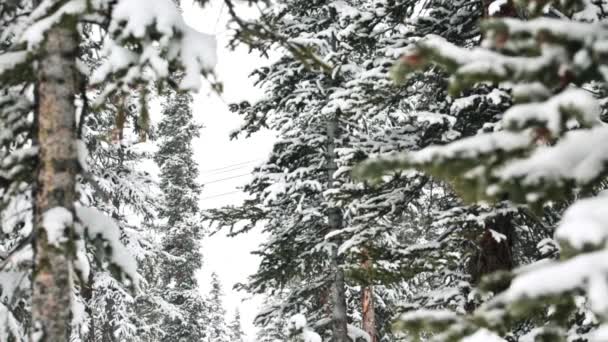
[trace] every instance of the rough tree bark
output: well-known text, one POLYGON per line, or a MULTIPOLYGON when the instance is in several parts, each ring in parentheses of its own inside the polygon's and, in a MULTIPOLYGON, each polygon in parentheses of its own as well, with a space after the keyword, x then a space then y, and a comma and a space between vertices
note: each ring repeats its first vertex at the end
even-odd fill
MULTIPOLYGON (((331 265, 333 276, 333 282, 331 287, 332 307, 333 342, 351 342, 347 332, 347 317, 345 291, 344 276, 344 272, 340 266, 339 257, 337 253, 337 248, 334 248, 331 256, 331 265)), ((337 114, 327 122, 327 164, 328 188, 332 188, 334 181, 333 175, 337 170, 335 147, 335 141, 338 137, 338 121, 337 114)), ((342 228, 342 214, 340 208, 334 207, 328 208, 328 219, 330 230, 334 231, 342 228)))
MULTIPOLYGON (((75 182, 78 169, 74 96, 77 90, 77 80, 76 61, 78 45, 78 37, 75 19, 65 15, 61 22, 47 32, 40 56, 37 77, 37 139, 39 150, 39 161, 35 205, 35 238, 34 245, 35 253, 34 262, 32 309, 33 329, 30 337, 32 341, 49 342, 68 341, 71 303, 70 297, 72 289, 73 230, 74 202, 76 198, 75 182), (71 214, 71 220, 65 218, 63 231, 50 226, 44 219, 50 210, 58 210, 63 213, 71 214)), ((52 222, 54 227, 58 222, 52 222)))
MULTIPOLYGON (((368 285, 363 287, 361 295, 362 311, 362 327, 365 332, 371 337, 371 342, 378 342, 378 338, 376 328, 376 321, 374 301, 374 290, 373 285, 368 285)), ((362 264, 364 269, 369 269, 371 266, 371 261, 368 254, 364 251, 364 259, 362 264)))
POLYGON ((376 325, 375 310, 373 296, 374 293, 372 285, 368 285, 363 288, 362 295, 362 327, 365 332, 371 337, 371 342, 378 342, 378 338, 376 330, 376 325))

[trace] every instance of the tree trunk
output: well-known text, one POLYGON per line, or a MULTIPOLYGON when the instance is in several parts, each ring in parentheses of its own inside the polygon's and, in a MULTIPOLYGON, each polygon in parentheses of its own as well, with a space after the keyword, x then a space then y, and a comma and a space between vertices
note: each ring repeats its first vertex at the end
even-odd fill
MULTIPOLYGON (((514 229, 511 214, 500 214, 485 223, 485 229, 478 242, 479 251, 476 262, 472 274, 474 282, 478 282, 482 276, 492 273, 499 270, 510 270, 513 266, 512 250, 514 229)), ((489 12, 489 7, 495 1, 491 0, 483 0, 484 12, 484 18, 499 17, 517 17, 517 9, 512 0, 509 0, 492 13, 489 12)))
POLYGON ((33 326, 31 337, 32 341, 57 342, 68 341, 71 309, 73 244, 73 225, 76 176, 79 168, 76 147, 76 130, 74 96, 76 92, 76 61, 78 45, 78 39, 75 19, 66 16, 58 25, 48 31, 42 48, 37 77, 37 140, 39 149, 39 161, 35 205, 35 249, 33 283, 32 312, 33 326))
MULTIPOLYGON (((341 268, 336 246, 333 250, 331 257, 331 266, 333 274, 333 282, 331 288, 332 304, 333 342, 350 342, 347 332, 347 319, 344 276, 344 272, 341 268)), ((335 139, 339 136, 337 116, 327 121, 327 139, 328 137, 327 155, 328 188, 332 188, 334 181, 333 175, 337 170, 335 147, 335 139)), ((342 228, 342 214, 340 208, 333 207, 328 209, 328 221, 331 232, 342 228)))
POLYGON ((479 281, 482 276, 501 270, 509 270, 513 268, 513 259, 512 255, 513 235, 514 232, 512 220, 512 215, 505 214, 501 214, 486 222, 486 228, 478 243, 479 251, 477 262, 474 272, 474 281, 479 281))
MULTIPOLYGON (((362 311, 362 327, 365 332, 371 337, 371 342, 378 342, 378 338, 376 328, 376 322, 374 300, 374 290, 373 285, 368 285, 363 287, 361 295, 362 311)), ((362 263, 363 268, 367 270, 371 269, 371 261, 368 254, 365 249, 363 252, 364 259, 362 263)))
POLYGON ((371 342, 378 342, 378 338, 376 328, 376 323, 374 301, 374 293, 372 285, 368 285, 363 288, 362 293, 362 327, 365 332, 371 337, 371 342))

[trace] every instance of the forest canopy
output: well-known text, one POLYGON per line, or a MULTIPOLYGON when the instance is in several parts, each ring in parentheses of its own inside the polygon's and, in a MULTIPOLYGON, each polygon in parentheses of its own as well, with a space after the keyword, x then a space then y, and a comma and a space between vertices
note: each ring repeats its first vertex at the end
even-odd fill
MULTIPOLYGON (((440 342, 549 341, 608 342, 608 126, 608 5, 605 0, 199 0, 190 5, 170 0, 8 0, 0 4, 0 342, 46 341, 362 342, 433 341, 440 342), (207 131, 198 121, 195 103, 225 89, 216 72, 219 50, 245 48, 251 55, 267 58, 250 75, 261 96, 225 105, 242 120, 230 139, 249 139, 255 135, 275 135, 272 151, 251 170, 249 181, 238 190, 244 199, 231 205, 202 208, 205 186, 199 181, 201 160, 195 152, 197 139, 207 131), (256 231, 265 238, 251 256, 260 262, 253 275, 244 274, 234 288, 264 301, 254 321, 255 331, 244 330, 238 307, 230 320, 224 302, 224 286, 216 273, 201 279, 206 250, 200 246, 212 235, 246 236, 256 231), (213 34, 200 32, 184 20, 187 9, 201 9, 218 2, 228 16, 229 47, 220 46, 213 34), (255 17, 241 15, 243 8, 256 9, 255 17)), ((219 23, 219 19, 199 10, 202 21, 219 23)))

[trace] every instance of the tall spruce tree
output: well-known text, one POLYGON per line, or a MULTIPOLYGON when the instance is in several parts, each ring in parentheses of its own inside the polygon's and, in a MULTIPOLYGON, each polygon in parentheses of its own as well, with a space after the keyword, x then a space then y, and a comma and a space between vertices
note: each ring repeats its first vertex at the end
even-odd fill
POLYGON ((214 342, 216 341, 221 342, 231 342, 233 337, 231 329, 226 320, 226 311, 223 305, 223 292, 221 283, 216 273, 211 273, 211 287, 207 299, 207 306, 206 311, 207 315, 206 320, 206 334, 205 341, 214 342))
MULTIPOLYGON (((280 309, 294 314, 306 306, 306 313, 313 326, 323 331, 331 324, 334 338, 340 341, 348 339, 346 303, 345 270, 352 285, 363 282, 365 318, 368 334, 373 335, 390 321, 389 317, 376 322, 370 301, 374 297, 370 279, 384 273, 394 275, 395 267, 383 262, 389 254, 397 254, 403 245, 396 243, 396 231, 390 228, 404 217, 402 213, 429 181, 420 174, 394 177, 379 190, 352 180, 348 171, 365 156, 389 150, 416 149, 440 138, 448 126, 448 120, 441 116, 412 116, 412 104, 403 100, 413 86, 392 87, 388 78, 390 57, 409 43, 400 36, 403 31, 409 32, 413 26, 402 22, 414 12, 416 2, 337 1, 328 3, 295 2, 283 3, 276 10, 263 16, 259 25, 268 25, 265 32, 273 31, 277 42, 286 46, 291 53, 270 67, 257 72, 261 83, 266 86, 268 97, 252 106, 244 103, 234 108, 245 114, 244 132, 251 133, 266 125, 280 132, 280 139, 268 163, 258 170, 257 179, 245 188, 256 198, 245 202, 244 207, 212 212, 211 216, 225 225, 233 225, 240 217, 251 221, 268 220, 266 228, 273 236, 260 252, 264 259, 249 288, 253 292, 280 291, 286 287, 290 292, 280 309), (380 84, 386 84, 389 89, 383 92, 380 84), (295 211, 298 217, 285 217, 295 211), (334 310, 327 321, 328 310, 334 310)), ((250 39, 252 30, 260 27, 242 24, 241 29, 247 33, 247 43, 262 49, 274 43, 250 39)), ((434 87, 428 87, 428 94, 434 94, 434 87)))
POLYGON ((245 333, 244 332, 242 328, 241 318, 239 309, 237 308, 235 311, 234 317, 229 326, 230 330, 230 341, 237 342, 244 342, 245 333))
MULTIPOLYGON (((233 226, 242 218, 253 222, 267 220, 266 229, 272 236, 259 252, 264 258, 260 270, 252 279, 248 290, 261 293, 288 291, 281 309, 293 313, 305 311, 313 327, 323 332, 330 323, 343 320, 344 309, 338 309, 327 321, 328 310, 336 309, 343 299, 329 297, 331 286, 341 282, 340 270, 346 270, 346 280, 352 285, 360 285, 362 324, 373 339, 392 337, 376 335, 378 331, 389 334, 386 328, 391 317, 375 320, 373 282, 397 282, 403 278, 418 282, 425 272, 436 271, 430 265, 445 266, 431 286, 444 284, 447 277, 454 285, 471 278, 458 251, 449 255, 447 268, 444 253, 447 246, 457 248, 468 240, 469 250, 475 250, 475 237, 452 236, 455 225, 472 222, 483 229, 498 216, 511 211, 463 207, 444 185, 420 173, 400 173, 384 180, 375 188, 352 179, 348 171, 364 158, 391 151, 417 150, 433 143, 445 143, 461 135, 475 134, 487 122, 496 121, 494 108, 470 124, 468 119, 485 108, 509 106, 508 95, 497 90, 481 89, 459 107, 446 97, 446 74, 433 67, 402 85, 394 86, 387 76, 393 59, 427 33, 440 34, 463 46, 474 45, 479 36, 476 20, 482 16, 483 6, 476 1, 391 2, 387 1, 337 1, 326 3, 283 2, 256 23, 241 23, 237 38, 263 51, 278 43, 290 53, 278 62, 255 73, 267 91, 267 97, 253 105, 243 103, 233 108, 244 115, 245 123, 241 131, 251 134, 265 125, 279 131, 279 140, 267 164, 257 170, 257 178, 244 189, 254 197, 241 207, 210 212, 222 225, 233 226), (443 222, 429 229, 438 216, 443 222), (433 213, 423 221, 420 213, 433 213), (472 103, 478 111, 471 110, 467 103, 472 103), (454 278, 456 267, 462 276, 454 278), (297 217, 285 215, 297 212, 297 217)), ((468 285, 459 296, 463 299, 472 288, 468 285)), ((334 326, 333 333, 342 336, 342 327, 334 326)), ((263 316, 270 319, 269 311, 263 316)))
POLYGON ((193 139, 199 136, 200 126, 194 122, 192 110, 192 97, 188 93, 170 92, 162 106, 162 119, 158 126, 157 132, 159 141, 159 148, 154 158, 160 168, 160 186, 163 196, 162 203, 159 207, 159 217, 162 221, 161 225, 162 235, 162 246, 166 256, 162 263, 161 277, 163 286, 159 288, 167 302, 175 306, 177 311, 173 317, 167 317, 163 329, 165 336, 163 340, 201 341, 204 337, 205 325, 205 301, 201 295, 195 275, 202 265, 200 241, 204 232, 200 222, 198 204, 201 188, 196 179, 198 175, 198 166, 193 157, 193 139))

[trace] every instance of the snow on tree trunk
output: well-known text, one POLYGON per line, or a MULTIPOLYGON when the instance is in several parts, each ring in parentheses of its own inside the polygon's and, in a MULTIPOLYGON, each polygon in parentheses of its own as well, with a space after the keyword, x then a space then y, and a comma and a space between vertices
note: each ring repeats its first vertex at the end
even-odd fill
POLYGON ((35 258, 32 307, 33 331, 31 337, 33 341, 68 341, 68 328, 70 321, 72 285, 73 233, 74 202, 76 198, 75 184, 78 166, 74 96, 76 89, 76 60, 78 43, 76 21, 67 16, 57 25, 48 31, 41 55, 37 77, 37 142, 40 148, 35 207, 35 258))
POLYGON ((517 16, 517 10, 513 0, 483 0, 484 12, 484 17, 513 17, 517 16))
MULTIPOLYGON (((333 271, 333 282, 331 288, 332 299, 333 337, 333 342, 349 342, 347 326, 346 298, 344 280, 344 273, 339 264, 339 257, 337 252, 337 248, 334 248, 331 257, 331 267, 333 271)), ((339 137, 337 117, 333 116, 327 123, 327 161, 328 183, 328 189, 333 188, 334 174, 337 170, 335 146, 335 140, 339 137)), ((342 228, 342 215, 340 209, 336 207, 332 207, 328 209, 328 218, 329 226, 331 231, 336 231, 342 228)))

